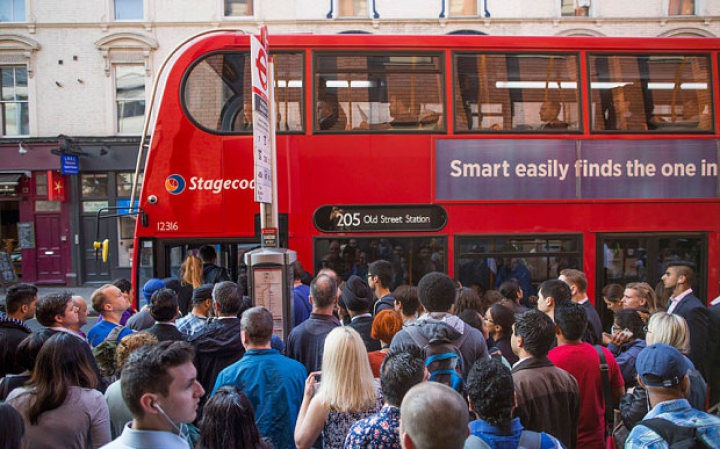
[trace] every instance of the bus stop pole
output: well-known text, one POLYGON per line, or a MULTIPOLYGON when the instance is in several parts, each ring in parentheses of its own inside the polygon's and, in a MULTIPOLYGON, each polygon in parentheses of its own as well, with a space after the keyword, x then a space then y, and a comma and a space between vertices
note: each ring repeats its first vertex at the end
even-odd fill
POLYGON ((274 79, 274 62, 272 58, 268 58, 268 88, 269 132, 270 149, 272 176, 271 183, 272 199, 272 203, 260 203, 261 224, 261 228, 263 247, 279 247, 278 234, 278 217, 277 194, 277 181, 276 138, 275 140, 277 119, 276 114, 274 79), (274 233, 275 237, 274 239, 266 239, 267 233, 274 233), (274 245, 269 243, 274 240, 274 245))

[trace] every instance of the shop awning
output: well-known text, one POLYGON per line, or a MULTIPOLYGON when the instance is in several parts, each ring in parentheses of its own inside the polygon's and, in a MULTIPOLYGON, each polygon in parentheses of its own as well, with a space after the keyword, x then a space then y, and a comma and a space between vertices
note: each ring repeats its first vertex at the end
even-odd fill
POLYGON ((20 180, 25 173, 0 173, 0 186, 11 186, 13 187, 18 185, 20 180))
POLYGON ((20 182, 20 179, 23 177, 24 173, 0 173, 0 194, 4 195, 13 194, 17 194, 17 187, 20 182))

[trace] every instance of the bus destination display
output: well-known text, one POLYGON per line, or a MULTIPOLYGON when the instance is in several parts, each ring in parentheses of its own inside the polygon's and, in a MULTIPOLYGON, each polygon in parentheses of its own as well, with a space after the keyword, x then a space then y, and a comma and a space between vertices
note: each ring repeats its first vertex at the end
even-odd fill
POLYGON ((315 227, 322 232, 432 232, 441 230, 447 224, 447 212, 441 206, 433 205, 413 205, 361 206, 354 205, 350 206, 335 205, 337 206, 322 206, 315 211, 314 218, 315 227))

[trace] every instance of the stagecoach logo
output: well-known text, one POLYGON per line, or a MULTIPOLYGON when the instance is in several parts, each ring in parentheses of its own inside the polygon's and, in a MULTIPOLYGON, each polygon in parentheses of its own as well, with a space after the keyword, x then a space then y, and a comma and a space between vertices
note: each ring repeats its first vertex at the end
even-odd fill
POLYGON ((165 186, 168 192, 174 195, 182 193, 185 189, 186 183, 184 179, 181 175, 176 174, 172 174, 167 178, 165 182, 165 186))
POLYGON ((189 183, 186 182, 182 175, 176 174, 172 174, 166 178, 165 185, 167 191, 171 194, 176 195, 180 194, 186 190, 193 191, 207 191, 215 194, 219 194, 224 191, 231 190, 251 190, 255 188, 255 181, 246 179, 208 179, 201 177, 194 176, 189 179, 189 183))

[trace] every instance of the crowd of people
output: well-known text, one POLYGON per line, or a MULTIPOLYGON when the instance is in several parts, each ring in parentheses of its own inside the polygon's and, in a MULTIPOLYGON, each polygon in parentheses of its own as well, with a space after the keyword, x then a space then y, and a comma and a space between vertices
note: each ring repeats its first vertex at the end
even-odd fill
POLYGON ((293 266, 292 330, 284 341, 275 334, 276 319, 268 309, 253 304, 243 279, 233 283, 208 249, 186 260, 179 280, 150 279, 139 293, 146 307, 132 314, 132 288, 124 279, 98 288, 88 300, 100 318, 85 337, 80 328, 88 321, 83 299, 64 292, 39 297, 33 284, 17 284, 8 289, 4 311, 0 316, 0 404, 0 448, 300 448, 471 448, 599 448, 667 448, 672 439, 693 438, 707 447, 720 448, 720 418, 706 410, 719 402, 717 334, 720 304, 708 308, 692 294, 693 270, 689 264, 670 264, 662 278, 671 295, 667 309, 659 305, 653 289, 645 284, 606 285, 602 299, 615 316, 608 333, 587 294, 587 277, 573 268, 537 286, 537 298, 528 301, 518 280, 509 279, 482 296, 439 271, 425 273, 416 287, 402 284, 391 291, 393 265, 381 259, 369 264, 365 278, 352 274, 345 280, 327 267, 310 280, 298 262, 293 266), (35 316, 44 328, 33 333, 24 323, 35 316))

